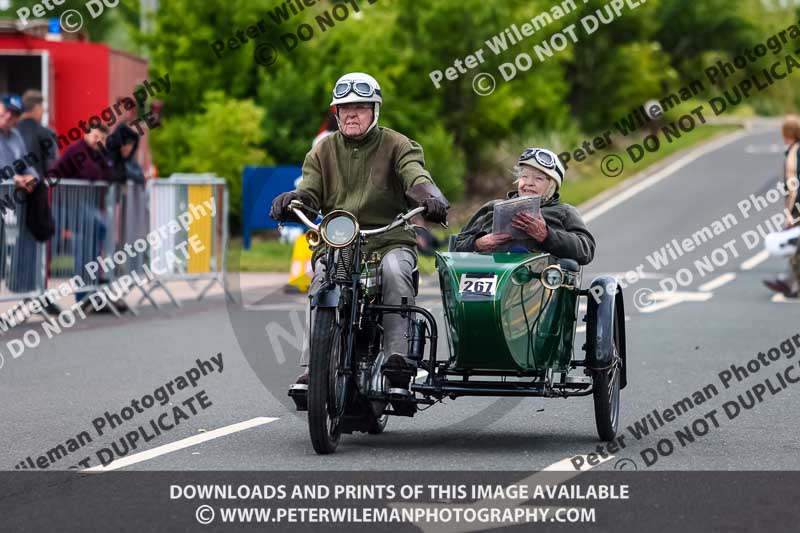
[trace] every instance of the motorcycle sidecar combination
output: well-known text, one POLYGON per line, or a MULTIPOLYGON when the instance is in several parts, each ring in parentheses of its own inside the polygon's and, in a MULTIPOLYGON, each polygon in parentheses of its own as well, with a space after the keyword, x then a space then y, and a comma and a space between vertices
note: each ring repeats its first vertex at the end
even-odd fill
POLYGON ((593 395, 597 433, 605 441, 615 438, 619 421, 619 391, 627 384, 624 309, 621 289, 613 276, 597 276, 586 290, 581 288, 581 270, 575 261, 554 258, 548 254, 480 253, 436 253, 436 261, 446 324, 448 357, 437 356, 438 324, 430 311, 403 301, 400 305, 382 304, 380 258, 363 254, 363 246, 370 238, 404 225, 425 208, 414 209, 383 228, 361 230, 354 215, 341 210, 327 214, 317 226, 304 213, 302 203, 292 202, 294 214, 311 228, 309 241, 325 248, 321 251, 326 268, 322 284, 310 296, 309 385, 293 385, 288 392, 300 410, 307 410, 311 441, 318 454, 334 453, 342 433, 365 432, 376 434, 384 431, 389 415, 413 416, 420 406, 429 406, 446 398, 465 396, 526 396, 556 398, 593 395), (409 389, 391 388, 383 373, 382 316, 392 312, 407 319, 408 356, 428 375, 412 382, 409 389), (587 297, 585 358, 577 359, 573 353, 580 297, 587 297))

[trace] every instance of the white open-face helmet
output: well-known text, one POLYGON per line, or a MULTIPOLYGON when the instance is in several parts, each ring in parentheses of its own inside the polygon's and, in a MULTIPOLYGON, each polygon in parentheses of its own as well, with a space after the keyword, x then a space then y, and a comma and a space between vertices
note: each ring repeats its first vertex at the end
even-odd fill
POLYGON ((562 163, 556 154, 549 150, 541 148, 528 148, 520 156, 518 162, 518 166, 525 165, 540 170, 555 181, 559 190, 561 186, 566 173, 562 163))
MULTIPOLYGON (((356 72, 346 74, 339 78, 336 83, 332 92, 333 96, 330 106, 336 106, 349 103, 365 102, 373 103, 374 119, 367 132, 371 131, 377 124, 382 98, 380 86, 375 78, 365 73, 356 72)), ((339 121, 337 109, 336 118, 339 121)), ((341 124, 339 126, 341 130, 341 124)))

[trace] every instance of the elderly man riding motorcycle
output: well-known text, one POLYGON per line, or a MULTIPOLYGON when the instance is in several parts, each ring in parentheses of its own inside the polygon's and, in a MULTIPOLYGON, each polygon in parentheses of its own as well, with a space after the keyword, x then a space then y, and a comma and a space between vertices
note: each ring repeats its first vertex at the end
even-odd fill
MULTIPOLYGON (((449 204, 425 168, 422 146, 392 129, 377 126, 382 99, 380 86, 374 78, 364 73, 348 73, 334 84, 332 104, 340 130, 317 143, 306 156, 302 169, 302 181, 296 190, 281 194, 273 200, 270 217, 285 222, 290 216, 290 204, 294 199, 325 214, 340 208, 354 214, 363 229, 380 227, 392 222, 398 213, 406 211, 411 207, 424 206, 426 210, 424 217, 432 222, 445 223, 449 204)), ((414 303, 413 274, 417 264, 415 233, 402 227, 368 241, 366 254, 377 253, 381 258, 382 280, 382 299, 385 304, 399 305, 403 297, 414 303)), ((406 357, 405 320, 398 315, 386 315, 384 319, 384 352, 390 354, 384 367, 386 376, 393 387, 408 388, 411 363, 406 357)), ((313 256, 314 272, 310 289, 312 295, 322 283, 326 266, 323 262, 324 254, 318 248, 313 256)), ((307 384, 307 372, 298 377, 297 384, 307 384)))

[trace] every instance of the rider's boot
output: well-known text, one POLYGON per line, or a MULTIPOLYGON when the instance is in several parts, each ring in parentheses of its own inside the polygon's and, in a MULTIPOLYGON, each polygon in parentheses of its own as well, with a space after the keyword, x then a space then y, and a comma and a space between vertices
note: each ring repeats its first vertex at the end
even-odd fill
POLYGON ((410 384, 411 379, 416 373, 414 366, 407 362, 406 358, 402 355, 398 353, 393 353, 387 360, 383 367, 384 374, 389 382, 391 388, 395 388, 408 389, 410 384))
POLYGON ((309 378, 308 369, 306 369, 289 388, 288 394, 294 401, 298 411, 307 411, 307 398, 309 378))
POLYGON ((387 397, 392 407, 393 414, 404 416, 412 416, 417 410, 413 393, 409 390, 409 386, 412 379, 416 374, 416 368, 402 355, 398 353, 392 353, 383 366, 383 372, 388 382, 389 386, 387 397))

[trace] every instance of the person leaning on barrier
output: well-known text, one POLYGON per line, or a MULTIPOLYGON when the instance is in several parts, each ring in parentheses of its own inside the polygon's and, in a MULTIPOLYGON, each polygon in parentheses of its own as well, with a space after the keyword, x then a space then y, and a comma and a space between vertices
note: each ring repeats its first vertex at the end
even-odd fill
POLYGON ((0 102, 0 168, 4 169, 3 178, 7 178, 9 173, 4 170, 9 167, 13 172, 13 181, 16 187, 30 193, 39 177, 38 173, 25 158, 26 153, 26 145, 19 131, 14 128, 18 122, 22 112, 22 102, 19 96, 13 95, 6 95, 0 102))
MULTIPOLYGON (((786 194, 785 205, 788 216, 784 229, 788 229, 800 222, 800 211, 797 206, 798 194, 796 186, 800 177, 800 118, 795 115, 790 115, 785 118, 782 128, 782 133, 784 144, 788 145, 785 156, 782 174, 786 188, 786 194), (789 187, 793 182, 796 187, 789 187)), ((789 298, 797 298, 800 284, 800 246, 798 251, 789 259, 786 270, 774 279, 762 281, 768 288, 789 298)))
POLYGON ((515 216, 512 225, 530 237, 522 240, 512 240, 510 234, 492 234, 494 205, 503 200, 493 200, 483 205, 454 239, 453 252, 490 252, 513 251, 546 252, 563 259, 572 259, 583 265, 590 263, 594 257, 596 242, 577 210, 571 205, 559 201, 559 193, 566 172, 556 154, 549 150, 538 148, 528 148, 520 157, 514 171, 518 190, 507 193, 506 199, 524 196, 540 195, 540 215, 536 217, 521 213, 515 216))
MULTIPOLYGON (((108 134, 107 126, 101 125, 89 125, 89 132, 81 139, 70 145, 51 168, 49 172, 63 179, 110 182, 112 178, 111 162, 106 155, 105 144, 108 134)), ((75 274, 81 275, 88 284, 108 282, 102 278, 98 280, 86 279, 85 265, 103 254, 102 247, 106 239, 107 223, 103 212, 105 197, 96 198, 93 194, 77 194, 80 204, 76 206, 78 223, 72 236, 75 274)), ((112 312, 108 305, 114 305, 121 313, 128 310, 127 305, 120 298, 95 310, 99 312, 112 312)), ((81 302, 85 311, 90 311, 94 308, 87 297, 89 291, 76 291, 75 296, 77 302, 81 302)), ((112 249, 105 253, 113 253, 112 249)))
POLYGON ((125 183, 129 180, 139 184, 144 184, 145 180, 144 172, 136 159, 140 137, 125 121, 121 121, 112 134, 108 136, 106 147, 112 164, 112 179, 117 182, 125 183))
POLYGON ((61 179, 75 179, 93 181, 103 181, 110 182, 112 178, 111 165, 105 149, 105 145, 108 135, 108 128, 101 124, 89 126, 89 130, 83 138, 71 144, 51 167, 49 173, 61 179))
MULTIPOLYGON (((3 180, 7 179, 11 174, 15 187, 13 195, 7 196, 4 202, 3 212, 0 216, 0 243, 1 255, 0 276, 6 278, 8 290, 20 294, 37 292, 44 289, 43 272, 37 266, 42 261, 41 250, 26 223, 28 208, 25 198, 38 186, 40 179, 39 173, 30 163, 30 159, 23 137, 15 127, 22 113, 22 101, 18 95, 6 95, 0 102, 0 166, 3 170, 3 180), (6 270, 5 250, 10 246, 6 239, 6 217, 2 216, 8 208, 12 210, 16 216, 18 233, 11 249, 11 261, 10 270, 6 270)), ((56 314, 61 311, 55 306, 46 306, 45 311, 51 314, 56 314)))
MULTIPOLYGON (((49 181, 47 171, 50 166, 57 158, 58 154, 56 136, 54 132, 41 124, 44 111, 44 99, 40 91, 34 90, 27 90, 22 97, 23 112, 18 123, 17 128, 24 140, 29 155, 33 157, 32 165, 36 170, 40 178, 33 189, 23 201, 26 205, 25 214, 25 224, 38 242, 46 242, 53 236, 55 228, 51 210, 49 204, 47 186, 55 184, 49 181)), ((59 308, 52 302, 47 306, 52 313, 59 308)))
MULTIPOLYGON (((31 192, 19 190, 18 194, 20 203, 24 203, 24 207, 20 209, 21 218, 17 223, 25 225, 28 234, 37 242, 46 242, 53 236, 55 227, 48 197, 47 168, 57 158, 57 143, 55 133, 41 124, 44 111, 44 99, 40 91, 28 90, 22 95, 22 113, 16 127, 23 138, 27 152, 27 157, 32 158, 31 165, 39 176, 31 192)), ((37 259, 36 243, 32 240, 20 240, 18 252, 12 256, 12 269, 23 269, 32 272, 36 270, 32 266, 37 259)), ((62 309, 56 304, 49 300, 43 308, 45 312, 53 316, 59 315, 62 309)), ((36 284, 36 279, 32 274, 28 274, 30 280, 25 284, 29 287, 36 284)), ((44 279, 38 279, 38 290, 44 290, 44 279)))
POLYGON ((34 161, 32 165, 37 171, 40 177, 44 178, 49 167, 58 158, 58 148, 55 132, 41 124, 44 113, 44 100, 42 93, 36 90, 27 90, 22 97, 22 114, 16 127, 22 136, 29 153, 34 155, 34 161))
MULTIPOLYGON (((356 216, 361 227, 367 229, 387 225, 412 206, 421 205, 427 208, 425 218, 433 222, 445 223, 449 205, 425 168, 422 147, 404 135, 387 128, 377 126, 382 99, 381 87, 373 77, 363 73, 350 73, 341 77, 334 86, 331 106, 335 106, 339 130, 318 142, 306 156, 302 171, 303 179, 297 190, 281 194, 273 202, 270 214, 273 218, 283 221, 290 216, 289 203, 296 199, 326 214, 336 209, 347 209, 356 216)), ((414 301, 413 273, 417 263, 416 242, 413 233, 400 228, 369 240, 364 254, 379 253, 383 275, 383 303, 398 305, 405 296, 412 305, 414 301)), ((407 348, 405 320, 398 315, 385 315, 384 320, 384 349, 389 356, 385 365, 387 377, 394 387, 408 388, 409 379, 404 370, 414 365, 405 356, 407 348)), ((324 269, 318 249, 315 253, 311 293, 322 284, 324 269)), ((307 375, 303 373, 298 380, 299 385, 307 383, 307 375)))

